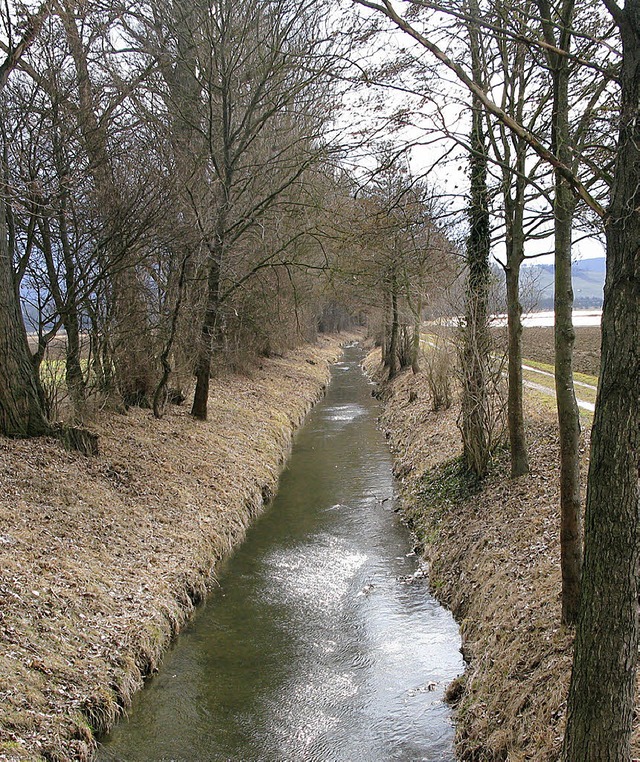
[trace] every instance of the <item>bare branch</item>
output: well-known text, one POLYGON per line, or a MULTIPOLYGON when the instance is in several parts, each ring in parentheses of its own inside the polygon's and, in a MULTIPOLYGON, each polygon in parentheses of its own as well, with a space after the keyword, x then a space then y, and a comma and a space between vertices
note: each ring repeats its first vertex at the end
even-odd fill
POLYGON ((389 0, 382 0, 382 4, 367 0, 353 0, 359 4, 384 14, 399 28, 428 50, 442 63, 450 69, 478 100, 486 110, 496 117, 518 136, 525 140, 538 155, 558 171, 569 184, 576 196, 581 199, 603 219, 605 215, 605 209, 589 192, 572 170, 560 161, 554 153, 541 143, 539 139, 525 128, 502 109, 484 92, 483 88, 476 84, 463 68, 449 57, 439 46, 432 42, 397 13, 389 0))
POLYGON ((4 88, 11 72, 19 64, 21 59, 38 34, 44 22, 51 11, 52 0, 46 0, 42 4, 37 12, 28 19, 26 30, 22 38, 15 47, 8 46, 7 56, 5 60, 0 66, 0 93, 4 88))

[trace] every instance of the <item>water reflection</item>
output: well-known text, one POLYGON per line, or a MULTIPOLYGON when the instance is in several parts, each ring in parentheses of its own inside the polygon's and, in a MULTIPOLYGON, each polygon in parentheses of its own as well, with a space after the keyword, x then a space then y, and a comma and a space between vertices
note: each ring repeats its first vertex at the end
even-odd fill
POLYGON ((393 513, 393 484, 389 452, 375 422, 379 409, 358 366, 359 350, 350 348, 335 369, 327 398, 317 406, 298 435, 289 466, 283 474, 277 499, 250 531, 245 544, 225 563, 220 575, 221 588, 177 642, 160 672, 137 698, 129 722, 120 724, 102 746, 98 759, 134 762, 166 760, 257 762, 345 762, 401 760, 452 761, 452 729, 442 695, 446 683, 462 670, 458 633, 451 616, 434 601, 419 573, 417 559, 407 552, 410 538, 393 513))

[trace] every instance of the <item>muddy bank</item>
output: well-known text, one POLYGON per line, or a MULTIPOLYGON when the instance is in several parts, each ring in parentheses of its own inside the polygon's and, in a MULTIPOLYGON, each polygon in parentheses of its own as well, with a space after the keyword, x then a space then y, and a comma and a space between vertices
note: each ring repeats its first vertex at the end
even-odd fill
POLYGON ((227 376, 212 383, 208 422, 194 422, 186 406, 169 408, 165 419, 155 422, 148 411, 134 409, 126 415, 100 415, 94 427, 100 437, 101 454, 93 460, 64 450, 51 440, 16 441, 0 438, 0 623, 0 760, 82 760, 90 758, 94 734, 110 726, 142 682, 142 676, 154 670, 170 641, 205 594, 213 565, 243 537, 246 528, 276 487, 279 472, 289 452, 292 435, 327 383, 329 363, 340 354, 338 339, 325 339, 318 345, 293 352, 284 359, 267 359, 247 377, 227 376))
MULTIPOLYGON (((430 583, 438 598, 449 607, 460 624, 468 667, 460 683, 451 687, 451 694, 457 698, 456 725, 456 753, 461 760, 557 761, 563 733, 571 661, 572 631, 560 626, 559 512, 558 505, 558 444, 553 411, 530 400, 527 411, 531 474, 515 480, 509 478, 508 451, 499 452, 488 478, 481 485, 460 468, 461 440, 456 424, 458 407, 436 413, 430 410, 428 389, 424 377, 405 373, 384 391, 386 406, 382 422, 394 454, 396 474, 400 480, 406 518, 415 530, 430 568, 430 583)), ((371 374, 377 367, 378 355, 371 355, 367 367, 371 374)), ((640 756, 636 733, 633 757, 640 756)), ((584 442, 584 466, 586 470, 588 441, 584 442)))

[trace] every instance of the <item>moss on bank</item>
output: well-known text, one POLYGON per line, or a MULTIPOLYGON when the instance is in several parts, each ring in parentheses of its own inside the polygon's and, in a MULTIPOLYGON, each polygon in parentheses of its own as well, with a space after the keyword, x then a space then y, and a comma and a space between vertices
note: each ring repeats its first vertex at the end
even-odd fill
MULTIPOLYGON (((429 564, 431 587, 440 600, 452 610, 461 628, 467 672, 450 693, 456 704, 456 753, 460 759, 474 762, 503 760, 544 762, 558 759, 563 735, 573 633, 560 625, 558 445, 554 412, 530 399, 527 405, 531 474, 510 480, 507 450, 498 453, 487 477, 481 484, 461 466, 461 439, 456 424, 458 408, 432 413, 425 377, 407 372, 384 388, 385 411, 381 420, 394 454, 396 476, 400 479, 403 509, 429 564)), ((375 352, 367 360, 368 373, 374 374, 380 358, 375 352)), ((583 442, 583 476, 586 481, 587 441, 583 442)), ((633 757, 640 756, 637 732, 633 757)))
POLYGON ((94 426, 100 437, 101 455, 90 459, 63 449, 56 440, 0 440, 0 474, 3 488, 0 505, 0 760, 89 760, 94 746, 93 734, 107 729, 119 716, 146 675, 156 669, 166 647, 207 592, 214 566, 244 535, 245 529, 276 489, 279 472, 289 452, 293 433, 327 384, 329 363, 339 356, 339 339, 326 339, 320 344, 265 361, 248 376, 228 376, 212 381, 208 422, 194 422, 187 407, 171 407, 161 421, 152 420, 148 411, 133 409, 126 415, 101 415, 94 426))

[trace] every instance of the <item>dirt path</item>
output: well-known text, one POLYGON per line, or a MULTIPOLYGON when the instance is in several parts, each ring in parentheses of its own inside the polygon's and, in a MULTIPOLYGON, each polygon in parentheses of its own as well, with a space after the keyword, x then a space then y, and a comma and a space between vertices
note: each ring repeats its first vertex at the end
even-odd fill
MULTIPOLYGON (((523 364, 523 370, 539 374, 550 378, 555 379, 554 373, 547 371, 525 364, 523 364)), ((597 391, 597 387, 596 385, 574 380, 574 385, 586 389, 593 391, 597 391)))
MULTIPOLYGON (((540 383, 538 383, 528 379, 524 379, 523 383, 528 388, 542 393, 555 399, 556 396, 555 389, 551 386, 540 383)), ((577 407, 593 413, 595 409, 595 404, 576 397, 577 407)), ((532 372, 543 374, 553 379, 555 378, 553 374, 547 373, 540 371, 529 366, 523 365, 523 369, 532 372)), ((596 387, 589 387, 595 392, 596 387)), ((574 382, 576 385, 580 382, 574 382)))
MULTIPOLYGON (((525 377, 523 381, 525 387, 555 399, 556 395, 554 384, 555 382, 555 374, 550 370, 546 370, 529 365, 526 359, 522 366, 525 375, 532 376, 540 380, 533 380, 525 377)), ((584 399, 579 396, 576 397, 578 407, 593 414, 595 407, 595 394, 598 388, 595 384, 583 382, 574 378, 574 385, 577 389, 579 395, 581 390, 586 393, 594 399, 592 400, 584 399)), ((427 338, 421 340, 421 345, 433 348, 437 348, 438 344, 427 338)))
POLYGON ((212 382, 208 422, 198 424, 188 414, 188 406, 172 407, 161 421, 155 421, 148 411, 133 409, 126 415, 101 415, 94 425, 100 436, 101 455, 92 459, 63 450, 56 441, 0 439, 0 471, 3 490, 0 499, 0 760, 87 760, 93 747, 93 733, 108 729, 142 683, 142 677, 156 668, 164 650, 207 591, 215 563, 243 538, 245 529, 274 490, 294 432, 327 383, 329 363, 340 355, 339 339, 325 339, 319 345, 298 350, 285 357, 266 360, 248 376, 228 376, 212 382))

